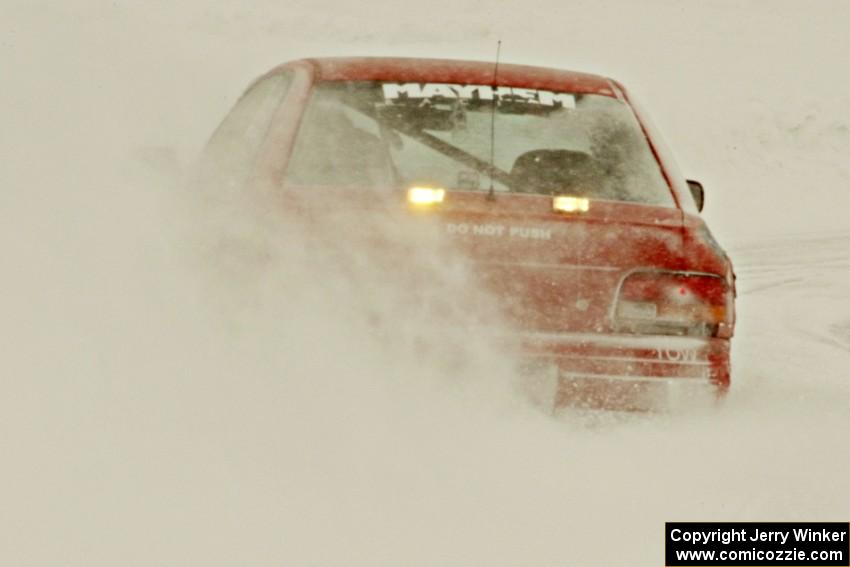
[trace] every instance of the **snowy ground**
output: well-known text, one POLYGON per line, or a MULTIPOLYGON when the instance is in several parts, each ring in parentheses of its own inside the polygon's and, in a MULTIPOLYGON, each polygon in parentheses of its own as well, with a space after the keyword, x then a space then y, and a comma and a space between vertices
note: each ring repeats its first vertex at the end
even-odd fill
MULTIPOLYGON (((0 312, 0 565, 224 565, 239 564, 392 565, 661 565, 664 520, 847 520, 850 513, 850 131, 849 3, 839 2, 757 4, 732 2, 566 3, 453 2, 344 4, 258 1, 238 5, 98 2, 0 2, 1 107, 0 232, 7 247, 0 312), (463 377, 446 377, 438 360, 415 358, 403 339, 379 346, 363 335, 359 290, 327 283, 322 267, 305 266, 300 278, 275 270, 271 282, 286 282, 298 300, 240 280, 221 289, 199 259, 194 210, 151 176, 141 175, 131 158, 140 146, 172 145, 188 162, 249 79, 280 61, 308 55, 383 54, 489 59, 500 36, 505 61, 575 68, 615 75, 642 96, 688 172, 708 187, 706 218, 735 261, 739 276, 739 331, 734 346, 734 390, 721 411, 600 425, 546 418, 517 404, 501 381, 505 360, 484 350, 463 377)), ((392 298, 393 282, 382 282, 384 298, 392 298)), ((277 251, 291 261, 297 249, 277 251)))

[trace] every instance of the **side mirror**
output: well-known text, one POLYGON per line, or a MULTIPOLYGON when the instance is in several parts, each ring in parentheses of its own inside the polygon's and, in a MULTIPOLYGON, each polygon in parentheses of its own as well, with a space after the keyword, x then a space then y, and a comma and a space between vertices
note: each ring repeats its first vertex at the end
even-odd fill
POLYGON ((693 180, 687 180, 687 184, 690 190, 692 196, 695 202, 697 208, 699 212, 702 212, 704 205, 704 197, 705 199, 704 189, 701 183, 697 181, 693 180))

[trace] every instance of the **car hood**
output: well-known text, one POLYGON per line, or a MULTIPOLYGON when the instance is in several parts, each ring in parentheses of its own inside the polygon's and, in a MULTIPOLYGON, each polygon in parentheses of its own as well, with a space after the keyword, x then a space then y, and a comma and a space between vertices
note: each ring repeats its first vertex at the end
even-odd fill
POLYGON ((587 212, 557 213, 552 211, 552 196, 497 193, 492 199, 482 192, 452 192, 437 206, 411 209, 401 197, 388 200, 363 193, 335 190, 318 190, 306 198, 304 194, 290 199, 291 208, 328 242, 339 240, 351 241, 352 232, 370 233, 370 250, 383 249, 393 267, 404 266, 405 251, 423 241, 399 238, 399 230, 412 235, 425 227, 438 235, 441 246, 461 255, 470 265, 475 290, 488 290, 512 324, 524 330, 552 332, 605 332, 610 330, 609 315, 619 282, 631 269, 649 267, 673 270, 685 268, 683 216, 677 208, 611 201, 591 201, 587 212), (369 228, 387 224, 378 220, 391 218, 395 233, 369 228))

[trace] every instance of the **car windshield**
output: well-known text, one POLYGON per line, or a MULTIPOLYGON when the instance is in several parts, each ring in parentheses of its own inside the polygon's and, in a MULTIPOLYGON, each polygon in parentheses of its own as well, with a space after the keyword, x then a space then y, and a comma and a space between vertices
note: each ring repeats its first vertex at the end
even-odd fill
POLYGON ((633 113, 626 104, 610 96, 556 92, 538 89, 459 84, 328 81, 315 86, 286 173, 287 186, 391 189, 426 184, 452 190, 489 191, 540 194, 567 194, 599 199, 674 206, 672 195, 648 143, 633 113))

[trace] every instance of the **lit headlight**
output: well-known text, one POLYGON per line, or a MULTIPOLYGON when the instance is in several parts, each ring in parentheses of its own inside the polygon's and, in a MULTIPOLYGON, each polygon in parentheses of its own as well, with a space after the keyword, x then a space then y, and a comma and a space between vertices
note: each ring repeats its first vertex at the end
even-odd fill
POLYGON ((423 206, 434 205, 444 202, 446 190, 442 188, 436 188, 416 186, 409 189, 407 193, 407 202, 412 205, 423 206))
POLYGON ((557 212, 565 212, 569 213, 578 212, 587 212, 589 209, 589 199, 580 197, 570 196, 555 196, 553 199, 553 210, 557 212))

